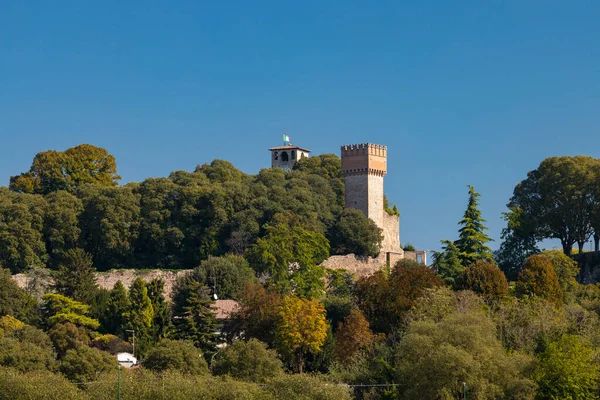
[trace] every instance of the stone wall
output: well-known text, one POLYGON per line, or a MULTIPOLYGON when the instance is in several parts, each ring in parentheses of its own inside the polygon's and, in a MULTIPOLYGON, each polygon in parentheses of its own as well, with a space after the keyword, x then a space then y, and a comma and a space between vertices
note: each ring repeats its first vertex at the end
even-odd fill
POLYGON ((324 267, 336 270, 342 269, 347 270, 359 277, 367 276, 372 274, 376 271, 386 267, 386 254, 382 251, 377 258, 365 257, 358 257, 353 254, 331 256, 321 264, 324 267))
POLYGON ((367 194, 368 192, 368 212, 367 216, 373 220, 378 226, 385 230, 386 228, 384 220, 384 214, 388 215, 383 209, 384 180, 383 176, 380 176, 369 174, 367 184, 368 182, 367 194))
POLYGON ((369 217, 369 200, 368 196, 369 180, 369 176, 365 174, 361 174, 357 175, 345 176, 345 208, 353 208, 361 211, 365 216, 369 217))
POLYGON ((384 237, 382 243, 382 252, 394 252, 401 253, 402 251, 400 244, 400 223, 398 215, 391 215, 382 209, 382 225, 383 233, 384 237))
MULTIPOLYGON (((128 289, 137 277, 140 277, 147 282, 157 278, 162 279, 165 283, 164 291, 167 298, 171 297, 173 291, 173 287, 178 277, 190 272, 192 270, 183 270, 175 272, 163 270, 157 270, 141 271, 130 269, 114 270, 96 273, 97 282, 100 287, 108 290, 112 289, 116 282, 120 280, 128 289)), ((27 274, 18 274, 11 276, 22 289, 27 287, 29 278, 27 274)), ((51 279, 47 282, 47 286, 51 286, 53 283, 51 279)))

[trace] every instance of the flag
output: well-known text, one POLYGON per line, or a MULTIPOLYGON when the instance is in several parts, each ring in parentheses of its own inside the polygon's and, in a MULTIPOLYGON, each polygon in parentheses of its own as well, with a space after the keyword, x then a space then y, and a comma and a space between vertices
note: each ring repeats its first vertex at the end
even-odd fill
POLYGON ((283 135, 283 141, 286 142, 290 142, 290 137, 288 135, 284 134, 283 135))

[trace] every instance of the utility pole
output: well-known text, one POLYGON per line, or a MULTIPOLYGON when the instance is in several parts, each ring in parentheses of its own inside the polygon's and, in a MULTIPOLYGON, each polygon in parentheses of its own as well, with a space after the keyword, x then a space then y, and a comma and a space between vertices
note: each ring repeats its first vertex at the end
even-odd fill
POLYGON ((135 359, 135 330, 125 330, 128 332, 132 332, 132 337, 133 335, 132 342, 132 354, 135 359))
POLYGON ((120 375, 121 366, 122 365, 118 364, 118 400, 121 400, 120 385, 121 380, 120 379, 121 373, 120 375))

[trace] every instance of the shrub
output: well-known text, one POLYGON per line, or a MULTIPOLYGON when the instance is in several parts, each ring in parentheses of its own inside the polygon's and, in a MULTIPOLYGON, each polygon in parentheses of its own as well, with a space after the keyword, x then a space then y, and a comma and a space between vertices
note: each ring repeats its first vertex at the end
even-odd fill
POLYGON ((10 367, 22 372, 41 370, 52 370, 54 367, 54 358, 51 350, 42 348, 32 343, 22 342, 16 339, 6 337, 0 339, 0 366, 10 367))
POLYGON ((84 393, 80 391, 66 379, 60 375, 52 373, 48 371, 37 371, 23 372, 15 369, 0 367, 0 400, 86 400, 90 398, 84 393))
POLYGON ((277 353, 273 350, 267 349, 267 345, 255 339, 252 339, 247 342, 241 341, 236 341, 231 345, 219 351, 215 357, 211 366, 212 371, 216 375, 229 375, 235 378, 251 382, 263 383, 269 379, 280 375, 283 371, 283 364, 278 358, 277 353))
POLYGON ((59 365, 59 371, 65 375, 69 380, 78 382, 95 380, 97 374, 117 369, 117 359, 109 354, 94 348, 83 346, 75 349, 68 350, 59 365))
POLYGON ((482 260, 478 260, 477 262, 464 269, 456 285, 458 289, 469 290, 481 294, 487 303, 490 304, 498 301, 508 294, 508 285, 507 280, 503 272, 492 262, 482 260))
POLYGON ((551 260, 543 255, 533 255, 526 259, 523 268, 518 277, 515 289, 516 294, 520 297, 527 296, 537 296, 545 299, 557 306, 563 305, 563 293, 554 270, 551 260))
POLYGON ((166 339, 162 339, 155 347, 150 350, 145 359, 143 365, 150 370, 155 371, 177 371, 189 374, 206 374, 209 370, 201 351, 196 348, 192 343, 185 341, 181 341, 166 339))
POLYGON ((304 374, 299 374, 295 375, 284 375, 278 378, 271 380, 266 386, 266 390, 272 394, 276 399, 295 400, 303 400, 307 399, 316 400, 347 400, 351 399, 350 392, 348 388, 338 384, 325 382, 317 377, 304 374))

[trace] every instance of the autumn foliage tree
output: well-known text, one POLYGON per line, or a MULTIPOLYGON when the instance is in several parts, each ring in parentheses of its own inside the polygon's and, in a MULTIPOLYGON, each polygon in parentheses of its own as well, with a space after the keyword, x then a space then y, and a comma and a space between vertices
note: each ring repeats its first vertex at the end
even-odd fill
POLYGON ((547 300, 557 306, 561 306, 563 302, 563 292, 558 281, 557 277, 550 259, 542 255, 532 255, 525 262, 522 270, 518 277, 515 291, 517 295, 521 297, 526 296, 536 296, 547 300))
POLYGON ((288 295, 283 300, 279 307, 279 318, 276 328, 276 332, 275 343, 280 353, 287 357, 297 372, 303 373, 304 359, 307 352, 319 353, 326 339, 328 325, 325 316, 325 310, 323 305, 317 300, 310 300, 297 297, 292 295, 288 295))
POLYGON ((358 308, 354 308, 346 318, 339 324, 336 332, 335 355, 340 362, 345 363, 361 350, 371 344, 375 337, 374 333, 369 329, 369 324, 363 314, 358 308))

